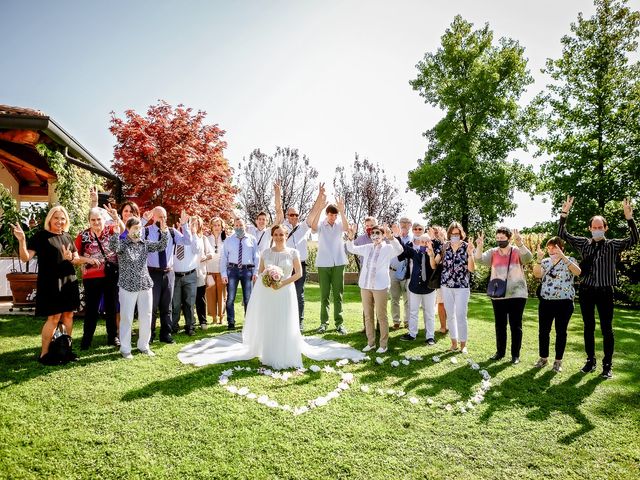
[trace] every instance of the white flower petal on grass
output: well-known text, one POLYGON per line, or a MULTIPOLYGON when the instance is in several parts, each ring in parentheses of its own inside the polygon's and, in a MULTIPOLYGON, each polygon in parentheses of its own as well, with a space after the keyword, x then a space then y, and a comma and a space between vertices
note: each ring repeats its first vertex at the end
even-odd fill
POLYGON ((385 393, 388 395, 393 395, 395 394, 395 390, 391 389, 387 389, 385 393))
POLYGON ((444 409, 447 411, 452 411, 453 407, 449 404, 448 404, 444 406, 444 409))
POLYGON ((241 388, 237 390, 237 394, 241 396, 244 396, 250 393, 250 391, 248 387, 241 387, 241 388))
POLYGON ((257 398, 257 395, 254 393, 249 393, 246 397, 246 398, 253 400, 257 398))
POLYGON ((414 405, 419 403, 419 399, 415 397, 410 397, 409 400, 410 403, 414 404, 414 405))
POLYGON ((438 363, 442 360, 441 359, 438 355, 432 357, 433 362, 438 363))
POLYGON ((240 366, 235 366, 234 368, 236 371, 243 370, 244 368, 240 366))
POLYGON ((219 384, 222 385, 226 385, 229 381, 228 377, 226 376, 220 376, 219 379, 219 384))
POLYGON ((292 411, 292 407, 289 405, 281 405, 280 408, 285 411, 292 411))
POLYGON ((257 398, 257 402, 261 404, 266 404, 269 400, 268 396, 266 395, 262 395, 257 398))
POLYGON ((427 404, 429 405, 433 405, 434 403, 434 402, 431 398, 427 398, 426 401, 427 404))
POLYGON ((391 362, 391 366, 393 367, 397 367, 401 364, 397 361, 395 360, 391 362))
POLYGON ((235 394, 238 392, 238 388, 236 386, 232 385, 229 385, 225 387, 230 393, 235 394))
POLYGON ((323 371, 327 373, 335 373, 335 369, 332 367, 328 365, 324 365, 326 366, 322 368, 322 372, 323 371))
POLYGON ((309 368, 309 370, 315 373, 319 372, 322 369, 319 366, 315 365, 311 365, 309 368))
POLYGON ((270 408, 277 408, 279 405, 277 401, 273 400, 269 400, 265 405, 270 408))
POLYGON ((328 399, 325 397, 320 396, 313 401, 315 405, 319 407, 324 406, 326 406, 328 402, 328 399))
POLYGON ((252 371, 251 367, 247 367, 246 366, 245 371, 249 372, 252 371))
POLYGON ((455 357, 451 357, 450 360, 452 364, 457 364, 458 362, 457 358, 455 357))
POLYGON ((272 370, 268 369, 264 369, 262 373, 264 374, 262 375, 268 376, 272 376, 274 372, 272 370))
POLYGON ((385 391, 384 393, 384 390, 380 389, 376 389, 376 393, 380 395, 384 395, 385 391))
POLYGON ((338 384, 337 388, 341 390, 346 390, 350 389, 350 388, 349 384, 345 382, 342 382, 338 384))
POLYGON ((397 391, 396 394, 398 397, 402 397, 406 395, 407 394, 403 391, 397 391))
POLYGON ((228 377, 232 375, 234 373, 232 369, 227 369, 229 370, 224 370, 222 373, 222 375, 228 377))
POLYGON ((286 372, 281 375, 281 378, 283 381, 287 381, 292 375, 291 373, 287 372, 286 372))
POLYGON ((335 390, 330 392, 326 395, 326 398, 330 400, 333 399, 338 398, 340 395, 339 390, 335 390))
POLYGON ((354 377, 352 373, 343 373, 341 377, 342 381, 350 384, 351 383, 354 381, 354 377))
POLYGON ((301 374, 305 373, 309 370, 305 368, 300 368, 295 371, 301 374))
POLYGON ((367 393, 371 392, 370 391, 370 387, 367 385, 362 385, 360 388, 362 392, 367 393))
POLYGON ((295 416, 303 414, 309 411, 309 409, 307 406, 304 406, 300 407, 296 407, 293 412, 295 416))
POLYGON ((463 406, 462 405, 459 409, 460 413, 462 414, 467 413, 467 411, 465 407, 463 406))
POLYGON ((479 370, 480 368, 479 364, 478 364, 474 362, 473 361, 470 365, 473 370, 479 370))
POLYGON ((404 365, 405 365, 405 366, 410 364, 410 361, 406 359, 404 359, 400 362, 404 365))
POLYGON ((371 359, 371 357, 367 355, 367 356, 364 357, 365 360, 370 361, 371 359))
POLYGON ((379 364, 382 364, 384 362, 384 358, 380 357, 376 357, 375 361, 379 364))

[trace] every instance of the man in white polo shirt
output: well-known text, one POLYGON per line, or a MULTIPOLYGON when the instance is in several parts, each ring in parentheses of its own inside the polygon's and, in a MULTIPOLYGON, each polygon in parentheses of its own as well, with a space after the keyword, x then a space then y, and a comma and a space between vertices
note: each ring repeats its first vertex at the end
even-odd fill
POLYGON ((267 225, 267 213, 263 211, 258 213, 255 221, 255 225, 248 225, 246 229, 249 234, 254 236, 256 239, 259 254, 262 254, 263 251, 270 248, 271 238, 270 228, 267 225))
POLYGON ((326 218, 319 223, 319 213, 315 216, 311 226, 313 231, 318 233, 318 250, 316 259, 321 297, 321 307, 320 314, 321 324, 317 331, 322 334, 326 331, 329 320, 329 297, 333 289, 334 319, 337 332, 343 335, 348 333, 344 326, 343 309, 342 303, 343 299, 344 281, 343 273, 347 260, 343 238, 343 234, 348 231, 348 221, 345 214, 344 200, 338 199, 336 205, 330 204, 325 208, 326 218))
POLYGON ((286 246, 298 250, 303 271, 302 277, 295 282, 295 286, 298 303, 299 321, 299 327, 301 331, 304 329, 304 289, 307 271, 308 247, 307 242, 311 228, 311 219, 315 217, 316 213, 321 211, 325 203, 326 199, 324 191, 324 185, 320 184, 318 195, 306 221, 301 221, 298 210, 293 206, 288 208, 285 217, 282 210, 282 194, 280 185, 277 182, 274 186, 276 219, 275 224, 282 224, 287 228, 288 232, 286 246))

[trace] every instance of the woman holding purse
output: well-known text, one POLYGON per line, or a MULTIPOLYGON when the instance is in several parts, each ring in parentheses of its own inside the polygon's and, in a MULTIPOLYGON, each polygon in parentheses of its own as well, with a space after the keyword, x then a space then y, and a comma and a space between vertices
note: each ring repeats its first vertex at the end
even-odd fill
POLYGON ((475 260, 491 268, 488 294, 491 298, 494 312, 496 337, 496 352, 490 360, 499 360, 505 357, 507 341, 507 324, 509 324, 511 333, 511 362, 517 365, 520 361, 520 353, 522 341, 522 318, 528 295, 527 287, 523 265, 532 260, 532 255, 523 242, 518 230, 512 231, 503 225, 496 230, 496 241, 498 246, 490 249, 483 253, 484 234, 479 235, 476 244, 475 260), (515 243, 515 248, 511 243, 512 236, 515 243))

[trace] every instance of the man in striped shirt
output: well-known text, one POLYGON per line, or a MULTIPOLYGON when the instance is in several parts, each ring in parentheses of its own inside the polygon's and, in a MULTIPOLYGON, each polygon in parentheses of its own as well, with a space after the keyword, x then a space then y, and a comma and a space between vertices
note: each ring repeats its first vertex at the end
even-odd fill
POLYGON ((631 202, 628 198, 622 202, 624 214, 631 232, 630 237, 623 239, 606 239, 605 234, 608 229, 607 220, 600 215, 592 217, 589 223, 589 229, 592 235, 591 239, 572 235, 566 231, 566 220, 574 199, 568 196, 562 207, 558 235, 574 247, 582 256, 581 266, 582 270, 579 299, 584 325, 584 338, 587 361, 582 369, 584 373, 592 372, 596 369, 595 346, 595 308, 597 308, 603 337, 603 345, 604 353, 602 378, 612 378, 612 358, 614 349, 613 316, 613 287, 617 285, 616 266, 616 259, 620 252, 631 247, 639 241, 638 230, 633 218, 631 202))

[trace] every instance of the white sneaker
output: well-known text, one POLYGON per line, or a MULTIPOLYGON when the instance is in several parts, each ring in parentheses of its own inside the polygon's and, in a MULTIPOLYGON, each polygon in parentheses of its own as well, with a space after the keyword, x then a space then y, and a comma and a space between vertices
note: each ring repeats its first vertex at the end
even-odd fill
POLYGON ((368 352, 376 348, 376 346, 375 345, 371 346, 367 345, 362 350, 362 352, 368 352))
POLYGON ((154 352, 149 349, 147 350, 142 350, 140 351, 141 353, 150 357, 154 357, 157 355, 154 352))
POLYGON ((464 354, 468 354, 468 350, 466 346, 463 349, 462 347, 461 353, 464 354))
POLYGON ((129 352, 130 353, 125 353, 121 352, 122 357, 125 359, 129 360, 133 359, 133 355, 129 352))
POLYGON ((382 354, 387 352, 387 348, 379 347, 376 351, 376 353, 382 354))

